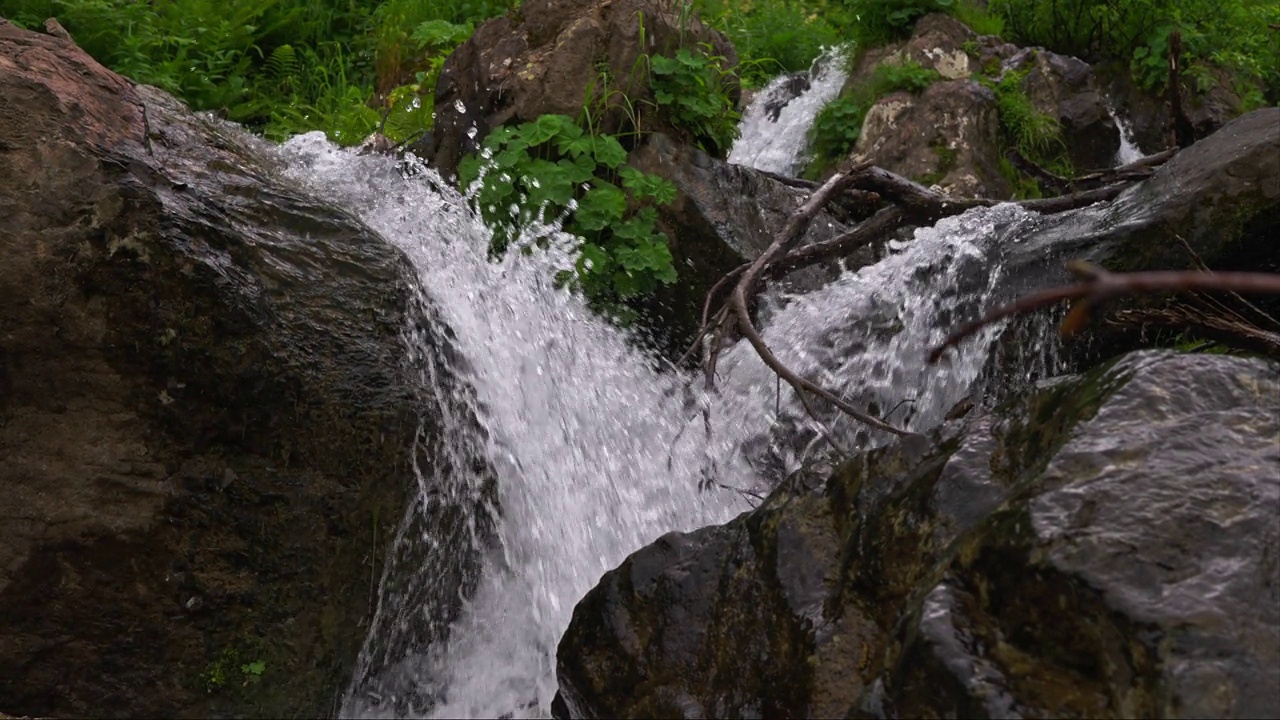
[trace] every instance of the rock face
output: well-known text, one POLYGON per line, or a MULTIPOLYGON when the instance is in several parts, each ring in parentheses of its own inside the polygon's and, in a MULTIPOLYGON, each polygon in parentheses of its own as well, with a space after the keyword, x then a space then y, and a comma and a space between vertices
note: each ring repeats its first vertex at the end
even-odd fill
MULTIPOLYGON (((431 162, 445 177, 455 173, 462 154, 474 150, 490 130, 500 125, 535 120, 539 115, 553 113, 577 117, 588 99, 621 92, 633 108, 641 111, 652 98, 645 71, 644 56, 658 54, 673 56, 677 47, 696 47, 706 42, 731 67, 738 62, 731 45, 721 34, 663 4, 646 0, 529 0, 513 13, 486 22, 446 60, 436 90, 436 115, 431 162)), ((597 128, 610 133, 623 129, 629 120, 622 112, 594 119, 597 128)), ((679 134, 656 113, 645 113, 644 129, 679 134)))
POLYGON ((1126 356, 1084 375, 1060 379, 1001 407, 856 457, 823 481, 820 470, 797 475, 757 509, 723 526, 667 535, 627 559, 580 602, 558 650, 559 714, 577 717, 1254 717, 1280 714, 1280 687, 1273 680, 1280 657, 1280 447, 1280 365, 1259 360, 1150 351, 1126 356))
POLYGON ((1179 152, 1149 179, 1128 189, 1113 201, 1074 212, 1044 217, 1040 227, 1011 248, 1014 263, 1041 277, 1027 282, 1043 285, 1063 276, 1058 263, 1044 263, 1045 257, 1085 259, 1115 271, 1195 268, 1197 255, 1209 268, 1223 270, 1280 270, 1280 258, 1275 241, 1280 229, 1280 116, 1280 108, 1264 108, 1235 119, 1210 136, 1179 152))
POLYGON ((1006 199, 1012 196, 1010 186, 1000 173, 1000 124, 995 95, 973 78, 984 73, 993 77, 1008 71, 1026 72, 1024 86, 1035 109, 1059 121, 1071 162, 1080 170, 1111 167, 1119 144, 1119 133, 1106 108, 1100 88, 1088 63, 1041 49, 1022 49, 992 37, 978 37, 966 26, 948 15, 932 14, 920 19, 908 41, 866 51, 846 84, 846 89, 868 81, 878 64, 911 61, 938 72, 942 79, 918 94, 899 92, 882 98, 866 115, 855 153, 886 169, 934 186, 954 196, 1006 199))
POLYGON ((359 222, 279 180, 264 148, 152 89, 136 86, 106 70, 66 40, 22 31, 0 19, 0 334, 0 634, 0 706, 11 712, 56 716, 281 716, 326 714, 358 651, 371 598, 370 576, 404 506, 410 480, 405 461, 419 423, 419 384, 399 341, 414 301, 404 258, 359 222))
POLYGON ((1050 52, 1040 48, 1030 48, 1017 51, 1002 64, 1005 69, 1027 73, 1023 83, 1029 99, 1036 109, 1059 122, 1069 158, 1074 168, 1080 172, 1112 167, 1120 144, 1119 130, 1107 109, 1101 90, 1090 65, 1076 58, 1050 52))
POLYGON ((908 41, 866 51, 846 83, 846 89, 868 82, 876 67, 883 63, 901 63, 908 60, 937 71, 942 79, 915 95, 901 91, 882 98, 867 112, 855 151, 855 156, 958 197, 1009 198, 1012 189, 999 173, 999 123, 995 95, 970 77, 979 70, 963 48, 976 37, 969 28, 948 15, 932 14, 920 19, 908 41))
POLYGON ((999 171, 999 121, 994 93, 975 81, 964 79, 935 82, 917 95, 899 91, 881 99, 867 113, 855 152, 862 159, 870 160, 876 165, 929 185, 955 197, 1009 198, 1012 190, 999 171))

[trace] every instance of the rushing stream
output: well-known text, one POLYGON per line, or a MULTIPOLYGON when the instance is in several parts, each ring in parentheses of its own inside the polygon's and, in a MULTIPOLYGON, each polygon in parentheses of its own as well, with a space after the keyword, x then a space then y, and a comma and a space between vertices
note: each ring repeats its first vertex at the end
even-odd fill
MULTIPOLYGON (((730 349, 721 360, 717 388, 707 396, 700 379, 662 370, 625 335, 590 313, 577 297, 552 288, 552 267, 568 264, 558 249, 496 263, 486 260, 488 234, 459 197, 425 170, 406 180, 388 158, 341 151, 313 133, 290 141, 283 150, 293 176, 355 212, 410 257, 434 316, 405 336, 413 352, 424 356, 424 383, 436 398, 443 427, 423 436, 413 460, 420 488, 387 555, 373 624, 340 711, 344 717, 546 717, 555 693, 555 649, 578 599, 630 553, 666 533, 725 521, 751 507, 738 491, 698 488, 707 473, 723 485, 764 492, 784 474, 829 451, 816 426, 745 343, 730 349), (448 353, 432 346, 448 337, 448 353)), ((917 232, 914 241, 893 246, 884 260, 786 304, 773 315, 763 335, 783 361, 850 399, 912 429, 927 429, 970 392, 998 329, 982 334, 949 363, 928 367, 924 355, 959 320, 970 317, 989 301, 1000 274, 1000 250, 1032 216, 1011 204, 972 212, 917 232)), ((848 449, 883 443, 887 436, 862 432, 846 420, 828 418, 833 435, 848 449)))
POLYGON ((826 51, 814 61, 808 73, 785 74, 777 77, 758 93, 744 114, 740 128, 740 136, 734 144, 728 157, 729 162, 761 170, 788 175, 798 175, 808 160, 808 131, 821 109, 838 95, 848 75, 847 49, 843 47, 837 47, 826 51))

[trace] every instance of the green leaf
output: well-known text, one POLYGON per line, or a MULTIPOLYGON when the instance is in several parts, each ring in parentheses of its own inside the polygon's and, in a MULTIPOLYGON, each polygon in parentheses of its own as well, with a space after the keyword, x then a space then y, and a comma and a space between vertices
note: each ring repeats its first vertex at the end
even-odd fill
POLYGON ((565 131, 566 126, 576 128, 572 119, 564 115, 547 114, 539 116, 533 123, 525 123, 520 126, 520 131, 525 140, 532 146, 540 145, 558 136, 565 131))
POLYGON ((608 226, 619 222, 626 210, 626 201, 624 193, 616 187, 602 182, 586 193, 578 202, 578 207, 575 218, 578 225, 587 230, 600 230, 608 226))
POLYGON ((429 20, 417 26, 410 37, 422 47, 427 49, 448 46, 455 46, 466 40, 472 34, 472 26, 456 24, 443 20, 429 20))
POLYGON ((635 171, 634 174, 628 174, 624 179, 624 183, 633 193, 637 199, 651 199, 660 205, 664 205, 674 201, 677 194, 677 187, 670 182, 656 175, 635 171))
POLYGON ((582 155, 572 158, 563 158, 556 163, 564 170, 566 176, 571 183, 578 185, 590 181, 594 176, 596 168, 596 162, 589 156, 582 155))
POLYGON ((610 256, 602 247, 592 243, 584 243, 580 250, 580 253, 575 265, 580 275, 599 274, 607 274, 612 263, 610 256))
POLYGON ((620 270, 613 273, 611 278, 616 291, 620 297, 625 298, 633 297, 641 292, 641 285, 639 279, 633 274, 625 270, 620 270))
POLYGON ((594 151, 594 155, 597 163, 613 170, 627 160, 627 153, 615 137, 610 135, 597 136, 594 151))
MULTIPOLYGON (((571 140, 559 142, 559 150, 565 155, 571 156, 571 158, 578 158, 583 155, 589 155, 591 151, 591 147, 595 147, 595 137, 588 135, 582 135, 571 140)), ((595 165, 595 160, 591 160, 591 165, 595 165)))
POLYGON ((652 55, 650 58, 650 68, 652 73, 662 75, 666 75, 674 73, 680 69, 681 64, 678 60, 659 55, 652 55))

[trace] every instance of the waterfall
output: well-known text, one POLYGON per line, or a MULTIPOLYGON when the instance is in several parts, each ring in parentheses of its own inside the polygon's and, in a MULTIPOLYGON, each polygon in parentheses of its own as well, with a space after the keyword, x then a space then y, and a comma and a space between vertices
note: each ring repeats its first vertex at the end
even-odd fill
POLYGON ((740 134, 727 158, 729 162, 761 170, 788 175, 798 175, 808 161, 808 131, 820 110, 838 95, 848 75, 848 50, 841 45, 823 52, 813 63, 808 73, 784 74, 774 79, 755 96, 744 114, 740 127, 740 134))
POLYGON ((1120 139, 1120 146, 1117 151, 1114 162, 1116 166, 1123 166, 1141 159, 1147 155, 1139 147, 1134 137, 1132 127, 1128 119, 1120 116, 1109 101, 1105 106, 1111 118, 1119 131, 1120 139))
MULTIPOLYGON (((807 461, 831 451, 826 433, 847 451, 889 441, 835 414, 813 420, 744 342, 725 352, 714 390, 703 391, 701 378, 659 370, 626 336, 591 313, 579 297, 552 287, 553 268, 568 266, 571 239, 560 235, 547 251, 493 262, 486 257, 489 235, 462 198, 425 167, 407 179, 392 159, 339 149, 315 133, 293 139, 280 150, 292 178, 349 210, 405 253, 419 277, 426 314, 405 332, 408 349, 422 361, 425 394, 435 397, 439 428, 421 433, 411 461, 420 486, 387 556, 371 628, 340 711, 347 717, 547 717, 555 689, 555 651, 576 602, 627 555, 664 534, 726 521, 751 507, 743 493, 699 486, 709 476, 723 486, 761 493, 807 461)), ((914 241, 891 244, 887 258, 785 304, 761 331, 782 362, 907 429, 927 429, 972 390, 1001 327, 988 328, 947 363, 926 365, 926 353, 957 322, 975 315, 989 302, 1001 274, 1002 250, 1034 216, 1012 204, 974 210, 915 232, 914 241)))

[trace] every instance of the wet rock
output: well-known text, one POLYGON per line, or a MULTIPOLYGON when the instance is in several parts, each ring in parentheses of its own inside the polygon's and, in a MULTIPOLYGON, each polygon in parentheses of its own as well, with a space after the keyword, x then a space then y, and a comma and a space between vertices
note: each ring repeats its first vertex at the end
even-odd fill
MULTIPOLYGON (((1173 146, 1170 112, 1167 94, 1150 91, 1134 81, 1126 63, 1102 64, 1096 70, 1118 113, 1129 120, 1136 142, 1145 152, 1154 153, 1173 146)), ((1207 71, 1198 78, 1182 77, 1180 87, 1184 111, 1191 123, 1194 137, 1200 139, 1210 135, 1244 113, 1248 106, 1235 87, 1239 78, 1220 68, 1206 64, 1207 71)))
POLYGON ((909 60, 939 73, 941 79, 919 93, 896 92, 881 99, 867 112, 854 154, 877 165, 957 197, 1010 198, 1011 190, 999 171, 999 121, 994 93, 969 78, 978 71, 965 48, 976 38, 969 28, 948 15, 932 14, 921 18, 909 40, 866 51, 846 82, 845 91, 869 82, 876 68, 884 63, 899 64, 909 60))
MULTIPOLYGON (((647 0, 530 0, 517 11, 482 24, 446 61, 436 88, 436 115, 431 162, 446 177, 456 172, 460 157, 476 148, 491 129, 504 124, 531 121, 543 114, 555 113, 577 118, 587 99, 612 93, 624 95, 635 109, 653 98, 643 71, 643 56, 657 54, 673 56, 677 47, 697 47, 706 42, 730 67, 737 64, 737 56, 724 36, 670 7, 647 0)), ((626 114, 619 110, 593 119, 596 129, 608 133, 635 130, 626 114)), ((643 129, 669 133, 688 141, 658 113, 647 113, 643 129)))
POLYGON ((1080 60, 1039 49, 1022 49, 990 36, 980 38, 954 17, 933 13, 919 20, 909 40, 866 51, 846 83, 846 91, 868 82, 878 65, 913 61, 939 74, 941 80, 918 94, 899 92, 883 98, 868 112, 854 153, 880 166, 957 196, 1010 199, 1012 190, 999 171, 1001 151, 1000 128, 995 96, 973 78, 983 75, 994 77, 1011 70, 1027 72, 1023 87, 1035 108, 1060 122, 1069 159, 1080 170, 1112 166, 1120 137, 1090 66, 1080 60))
POLYGON ((66 39, 26 32, 0 20, 0 332, 0 631, 0 706, 11 712, 58 716, 272 716, 325 714, 356 658, 371 600, 371 559, 382 555, 412 483, 404 458, 421 420, 419 369, 406 360, 400 337, 416 305, 405 259, 358 221, 281 180, 269 148, 208 117, 194 115, 171 97, 110 73, 66 39), (251 678, 242 667, 260 661, 265 669, 251 678))
POLYGON ((1212 135, 1183 150, 1157 170, 1151 178, 1126 190, 1116 200, 1077 211, 1044 217, 1038 228, 1010 247, 1010 262, 1019 268, 1023 286, 1058 282, 1066 276, 1058 263, 1045 263, 1045 258, 1081 258, 1115 271, 1197 268, 1197 258, 1212 270, 1280 270, 1280 257, 1274 241, 1280 230, 1280 108, 1265 108, 1237 118, 1212 135))
POLYGON ((1038 111, 1058 121, 1072 166, 1079 172, 1112 167, 1120 144, 1119 130, 1108 110, 1100 87, 1089 64, 1076 58, 1047 51, 1041 48, 1021 49, 1003 63, 1003 68, 1027 73, 1023 83, 1028 98, 1038 111))
POLYGON ((856 456, 822 483, 792 482, 779 487, 762 506, 722 526, 666 536, 628 558, 580 601, 557 653, 561 712, 574 717, 1198 717, 1254 717, 1280 714, 1280 686, 1273 681, 1280 654, 1280 436, 1280 365, 1260 360, 1149 351, 1128 355, 1084 375, 1060 378, 991 411, 976 411, 929 434, 856 456))
POLYGON ((783 109, 792 101, 811 89, 810 77, 808 72, 790 73, 781 84, 775 85, 771 84, 771 92, 769 97, 765 99, 764 109, 766 114, 773 123, 777 122, 783 109))
POLYGON ((857 157, 957 197, 1009 198, 1012 190, 999 171, 999 121, 995 97, 991 90, 972 80, 951 80, 934 83, 917 95, 901 91, 884 97, 868 111, 855 151, 857 157))

